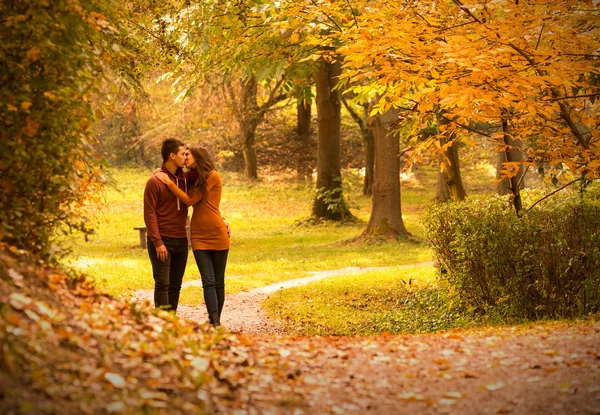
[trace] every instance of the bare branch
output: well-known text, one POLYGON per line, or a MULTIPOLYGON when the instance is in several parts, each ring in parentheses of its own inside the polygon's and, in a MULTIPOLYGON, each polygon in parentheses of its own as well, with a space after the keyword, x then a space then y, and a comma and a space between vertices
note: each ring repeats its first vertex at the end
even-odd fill
MULTIPOLYGON (((341 33, 343 30, 333 18, 323 11, 322 12, 337 28, 341 33)), ((318 5, 315 0, 311 0, 311 3, 320 10, 318 5)))
POLYGON ((571 99, 583 98, 600 96, 600 91, 596 93, 586 94, 582 95, 566 96, 546 99, 546 101, 558 101, 562 100, 571 99))
POLYGON ((579 181, 583 179, 581 177, 570 182, 558 189, 554 191, 535 202, 532 206, 527 209, 527 213, 529 211, 539 203, 544 200, 563 189, 569 186, 574 183, 578 182, 579 181))

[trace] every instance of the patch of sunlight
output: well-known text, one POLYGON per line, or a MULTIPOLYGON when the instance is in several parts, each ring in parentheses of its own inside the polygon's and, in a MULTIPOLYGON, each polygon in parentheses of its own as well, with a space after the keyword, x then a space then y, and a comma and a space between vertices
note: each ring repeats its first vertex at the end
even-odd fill
POLYGON ((484 174, 490 177, 496 177, 496 166, 486 161, 479 161, 476 165, 475 169, 484 172, 484 174))
POLYGON ((106 259, 100 258, 80 257, 77 259, 69 262, 69 265, 81 269, 83 269, 100 265, 118 264, 119 267, 136 268, 140 266, 140 260, 122 259, 106 259))

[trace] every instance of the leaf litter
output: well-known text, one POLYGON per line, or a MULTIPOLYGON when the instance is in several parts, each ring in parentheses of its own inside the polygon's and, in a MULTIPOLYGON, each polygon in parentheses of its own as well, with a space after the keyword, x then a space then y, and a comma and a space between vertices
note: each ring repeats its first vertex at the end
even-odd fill
POLYGON ((259 414, 538 413, 600 413, 600 323, 593 319, 581 322, 561 322, 426 335, 388 335, 365 337, 303 337, 268 334, 251 335, 215 330, 209 326, 181 319, 168 312, 154 310, 147 304, 127 303, 95 291, 93 284, 82 275, 72 276, 2 248, 0 254, 0 412, 47 414, 137 413, 202 414, 210 413, 259 414))

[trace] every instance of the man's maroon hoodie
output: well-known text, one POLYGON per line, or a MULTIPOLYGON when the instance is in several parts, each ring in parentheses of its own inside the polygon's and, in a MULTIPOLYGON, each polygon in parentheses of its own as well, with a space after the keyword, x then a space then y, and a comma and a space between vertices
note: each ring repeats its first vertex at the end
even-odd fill
MULTIPOLYGON (((147 234, 156 249, 164 244, 161 237, 180 238, 187 238, 186 228, 188 207, 182 202, 169 190, 167 185, 163 184, 158 178, 152 175, 146 184, 144 194, 144 220, 147 230, 147 234)), ((181 168, 177 169, 174 176, 162 165, 161 170, 170 176, 172 181, 177 183, 178 187, 187 193, 188 185, 185 174, 181 168)))

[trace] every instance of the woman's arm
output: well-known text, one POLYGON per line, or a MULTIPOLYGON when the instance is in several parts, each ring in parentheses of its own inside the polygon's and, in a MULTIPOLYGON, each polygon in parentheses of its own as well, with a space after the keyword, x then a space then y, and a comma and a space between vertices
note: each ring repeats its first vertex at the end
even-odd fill
POLYGON ((178 187, 175 182, 172 181, 166 173, 158 172, 154 174, 158 179, 168 186, 169 190, 179 199, 188 206, 192 206, 199 202, 202 198, 202 193, 196 192, 191 196, 193 197, 188 196, 185 192, 178 187))

